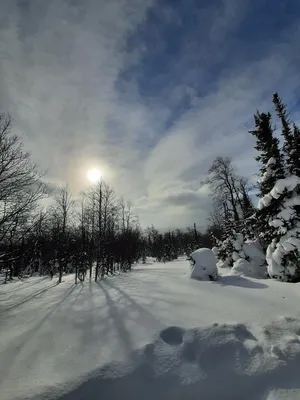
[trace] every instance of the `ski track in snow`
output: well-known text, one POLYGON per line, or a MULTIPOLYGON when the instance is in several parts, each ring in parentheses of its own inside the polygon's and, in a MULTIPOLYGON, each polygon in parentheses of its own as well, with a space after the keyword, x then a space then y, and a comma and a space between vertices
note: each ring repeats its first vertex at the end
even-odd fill
POLYGON ((189 263, 183 260, 162 264, 156 263, 136 266, 132 272, 104 279, 97 283, 88 281, 74 285, 74 275, 65 276, 62 284, 56 286, 56 281, 43 278, 31 278, 27 281, 0 286, 0 397, 4 400, 37 399, 74 400, 119 399, 130 396, 133 400, 144 399, 273 399, 300 398, 300 329, 299 284, 287 284, 269 280, 257 280, 232 276, 222 276, 218 282, 201 282, 188 279, 189 263), (278 318, 285 315, 292 318, 278 318))

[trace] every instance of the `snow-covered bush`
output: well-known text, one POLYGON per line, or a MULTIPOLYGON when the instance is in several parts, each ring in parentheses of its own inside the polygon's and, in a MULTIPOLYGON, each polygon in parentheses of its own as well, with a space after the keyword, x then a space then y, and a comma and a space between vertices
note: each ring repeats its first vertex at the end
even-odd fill
POLYGON ((268 273, 270 277, 284 281, 290 282, 299 281, 300 279, 300 239, 294 237, 290 237, 286 239, 282 237, 277 244, 275 238, 273 241, 268 247, 267 251, 268 273))
POLYGON ((213 253, 218 260, 219 248, 218 247, 213 247, 212 250, 213 253))
POLYGON ((268 223, 273 229, 273 236, 274 238, 267 248, 267 254, 268 272, 270 277, 285 281, 298 281, 300 278, 300 219, 297 213, 296 207, 300 205, 300 196, 298 195, 300 184, 300 178, 294 175, 291 175, 283 179, 278 180, 271 191, 260 200, 258 206, 259 209, 272 209, 276 203, 277 214, 271 213, 268 223))
POLYGON ((258 266, 261 266, 266 265, 266 257, 261 245, 258 240, 246 240, 243 244, 243 251, 245 255, 245 259, 249 261, 249 262, 258 266))
POLYGON ((243 275, 256 278, 266 278, 266 258, 262 248, 258 240, 248 240, 244 241, 244 235, 234 232, 232 236, 221 242, 221 246, 217 250, 219 251, 214 250, 214 253, 217 253, 218 262, 216 267, 221 268, 232 267, 231 273, 234 275, 243 275))
POLYGON ((217 261, 214 254, 211 249, 206 248, 202 248, 197 250, 190 254, 191 262, 191 269, 190 278, 198 280, 210 280, 212 281, 217 279, 218 275, 218 270, 216 264, 217 261))
POLYGON ((240 258, 246 258, 243 249, 243 244, 244 238, 242 234, 233 231, 231 235, 222 242, 218 248, 218 267, 224 268, 225 267, 232 267, 235 261, 236 261, 240 258))
POLYGON ((236 261, 235 261, 231 270, 230 274, 235 276, 239 276, 243 275, 244 276, 259 279, 268 277, 267 276, 267 271, 266 266, 247 261, 247 260, 241 258, 236 261))

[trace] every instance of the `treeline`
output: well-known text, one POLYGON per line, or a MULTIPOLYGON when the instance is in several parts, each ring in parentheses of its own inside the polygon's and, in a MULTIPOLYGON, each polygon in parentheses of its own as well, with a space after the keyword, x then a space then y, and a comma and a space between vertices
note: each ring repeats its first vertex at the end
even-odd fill
POLYGON ((76 279, 84 279, 87 272, 92 275, 93 270, 95 280, 105 274, 129 270, 141 252, 141 242, 142 232, 139 226, 137 217, 133 214, 131 204, 123 199, 118 199, 110 186, 102 180, 82 194, 80 200, 74 200, 67 185, 60 189, 52 190, 45 184, 37 166, 32 161, 28 152, 24 152, 21 138, 12 133, 12 121, 10 117, 1 113, 0 118, 0 261, 0 270, 5 276, 5 281, 13 278, 35 273, 44 274, 57 273, 60 283, 64 272, 75 272, 76 279), (51 206, 46 210, 41 209, 41 200, 46 197, 51 198, 51 206))
POLYGON ((145 261, 146 255, 150 255, 154 257, 159 261, 171 261, 178 258, 179 255, 188 255, 195 250, 201 247, 211 247, 213 243, 209 233, 202 233, 198 231, 195 223, 193 228, 188 228, 185 230, 178 229, 162 233, 161 233, 152 226, 147 228, 144 233, 142 241, 143 241, 142 246, 143 252, 142 257, 145 261))
POLYGON ((204 235, 197 231, 196 226, 185 231, 179 230, 160 233, 152 226, 143 231, 140 227, 138 217, 134 214, 132 204, 117 196, 113 189, 102 180, 74 199, 67 185, 62 188, 53 190, 45 184, 37 166, 32 161, 28 152, 24 152, 21 138, 12 133, 12 120, 8 115, 0 114, 0 272, 4 274, 5 282, 14 278, 32 274, 49 275, 57 274, 60 283, 64 273, 75 273, 75 280, 84 280, 88 273, 89 278, 97 280, 105 275, 130 270, 133 263, 140 259, 146 260, 146 256, 152 256, 161 261, 173 260, 180 254, 186 254, 210 240, 208 235, 204 235), (51 205, 45 210, 41 208, 41 200, 46 197, 51 198, 51 205))

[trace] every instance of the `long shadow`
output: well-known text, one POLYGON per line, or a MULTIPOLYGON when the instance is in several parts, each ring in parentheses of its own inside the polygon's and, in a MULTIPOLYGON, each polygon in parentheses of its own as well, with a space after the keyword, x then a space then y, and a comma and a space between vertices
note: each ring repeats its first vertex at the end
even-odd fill
POLYGON ((133 267, 131 271, 132 272, 136 273, 141 272, 143 272, 148 271, 146 272, 152 271, 164 273, 167 273, 168 269, 168 267, 165 268, 167 269, 161 268, 155 268, 143 266, 144 267, 136 267, 138 268, 133 267))
POLYGON ((132 350, 132 344, 130 336, 126 328, 121 314, 114 302, 105 286, 102 282, 97 282, 97 283, 102 289, 106 298, 107 306, 108 304, 109 314, 119 334, 119 336, 124 345, 125 351, 132 350))
POLYGON ((118 286, 113 283, 110 279, 108 279, 104 281, 104 282, 120 293, 123 297, 131 303, 134 309, 135 308, 140 314, 144 314, 147 315, 155 324, 160 323, 160 321, 154 317, 154 315, 147 310, 134 300, 124 291, 118 286))
POLYGON ((80 288, 76 295, 75 299, 76 299, 80 296, 83 289, 85 285, 85 283, 83 282, 79 282, 81 283, 77 283, 75 286, 75 287, 79 287, 77 286, 80 285, 80 288))
MULTIPOLYGON (((43 277, 42 279, 35 281, 37 282, 29 283, 25 281, 22 281, 23 284, 22 285, 18 285, 18 287, 16 287, 9 291, 6 291, 2 294, 8 295, 12 293, 20 292, 20 291, 36 285, 40 283, 46 281, 44 280, 49 280, 49 277, 43 277)), ((14 283, 11 284, 14 285, 14 283)))
POLYGON ((88 297, 87 295, 88 307, 89 311, 88 322, 84 327, 82 331, 82 339, 83 337, 82 344, 83 348, 85 348, 85 345, 90 342, 94 342, 96 333, 95 334, 94 328, 96 324, 94 312, 95 306, 93 298, 93 289, 94 285, 90 282, 87 283, 88 287, 88 297))
POLYGON ((265 289, 269 287, 265 284, 259 282, 255 282, 247 279, 243 277, 231 276, 222 276, 216 281, 212 283, 217 284, 221 286, 234 286, 252 289, 265 289))
POLYGON ((58 285, 58 283, 55 283, 30 295, 24 298, 20 301, 12 305, 7 307, 3 310, 0 312, 0 316, 1 315, 26 303, 30 301, 40 295, 52 288, 58 285))
MULTIPOLYGON (((57 303, 55 305, 42 319, 32 330, 34 331, 34 334, 38 333, 37 332, 41 327, 54 311, 55 311, 61 306, 63 302, 65 302, 68 297, 69 297, 76 287, 76 285, 74 284, 69 288, 60 296, 61 298, 61 300, 57 303)), ((29 338, 29 340, 31 339, 33 335, 29 338)))
MULTIPOLYGON (((34 337, 53 312, 55 312, 62 304, 69 297, 75 288, 76 286, 75 284, 73 285, 63 293, 61 300, 57 303, 55 305, 37 324, 23 335, 24 338, 22 340, 14 349, 13 357, 9 358, 10 362, 6 364, 5 375, 7 376, 14 363, 14 359, 21 353, 24 348, 34 337)), ((0 382, 3 382, 5 380, 5 376, 1 376, 0 382)))

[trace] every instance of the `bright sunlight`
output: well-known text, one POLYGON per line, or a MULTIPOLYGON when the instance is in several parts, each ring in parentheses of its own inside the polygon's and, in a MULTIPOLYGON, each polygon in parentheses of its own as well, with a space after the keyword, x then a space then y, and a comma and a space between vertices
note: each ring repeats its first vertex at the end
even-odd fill
POLYGON ((95 183, 99 181, 101 177, 101 173, 99 169, 95 168, 91 169, 87 172, 87 174, 88 179, 91 183, 95 183))

